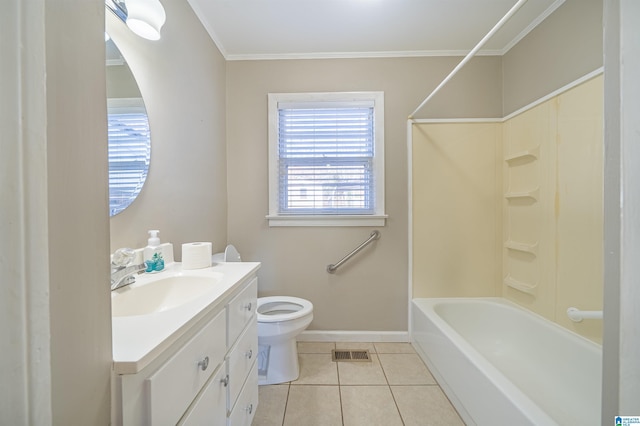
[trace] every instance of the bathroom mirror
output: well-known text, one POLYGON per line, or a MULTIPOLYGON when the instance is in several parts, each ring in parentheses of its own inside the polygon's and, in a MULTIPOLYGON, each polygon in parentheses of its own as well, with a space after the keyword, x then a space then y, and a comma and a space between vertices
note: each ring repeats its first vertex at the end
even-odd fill
POLYGON ((122 211, 134 201, 140 192, 146 180, 150 161, 150 134, 149 123, 145 106, 137 83, 126 61, 112 39, 107 39, 106 44, 106 67, 109 161, 109 206, 110 216, 114 216, 122 211))

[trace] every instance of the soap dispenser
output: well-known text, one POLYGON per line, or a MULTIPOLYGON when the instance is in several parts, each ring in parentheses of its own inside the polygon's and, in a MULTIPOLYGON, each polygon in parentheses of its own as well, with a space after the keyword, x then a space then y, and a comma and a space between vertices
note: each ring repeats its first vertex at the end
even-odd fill
POLYGON ((160 240, 158 236, 160 230, 149 230, 148 232, 149 236, 148 241, 148 245, 144 249, 143 254, 145 263, 147 267, 145 272, 152 272, 161 271, 164 267, 164 261, 160 244, 160 240))

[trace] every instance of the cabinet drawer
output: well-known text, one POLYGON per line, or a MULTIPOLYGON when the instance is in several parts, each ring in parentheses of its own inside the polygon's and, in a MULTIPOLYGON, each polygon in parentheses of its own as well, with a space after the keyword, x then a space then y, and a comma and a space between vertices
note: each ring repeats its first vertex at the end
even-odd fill
POLYGON ((229 354, 227 362, 229 370, 229 410, 233 408, 239 394, 247 376, 257 357, 258 351, 257 328, 257 324, 251 324, 244 332, 229 354))
POLYGON ((234 343, 249 320, 253 318, 257 303, 257 278, 253 278, 247 286, 235 297, 229 302, 228 309, 228 326, 227 347, 230 348, 234 343))
POLYGON ((224 359, 226 349, 223 343, 225 341, 226 321, 225 311, 223 310, 208 323, 171 358, 151 376, 145 380, 145 392, 147 396, 147 405, 149 412, 149 423, 153 425, 175 425, 208 379, 224 359))
POLYGON ((222 364, 209 380, 200 396, 196 400, 189 411, 185 415, 177 425, 181 426, 226 426, 227 413, 226 404, 226 389, 225 385, 226 369, 226 365, 222 364))
POLYGON ((250 426, 255 415, 256 410, 258 406, 258 386, 257 363, 254 363, 246 382, 241 392, 236 405, 229 416, 229 422, 228 426, 250 426))

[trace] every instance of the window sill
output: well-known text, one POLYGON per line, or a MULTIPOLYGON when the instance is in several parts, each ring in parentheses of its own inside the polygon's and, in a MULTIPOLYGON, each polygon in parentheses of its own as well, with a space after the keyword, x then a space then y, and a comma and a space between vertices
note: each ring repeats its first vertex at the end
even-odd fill
POLYGON ((266 215, 270 227, 285 227, 289 226, 300 227, 314 227, 363 226, 384 226, 388 215, 338 215, 334 216, 324 215, 317 216, 313 215, 266 215))

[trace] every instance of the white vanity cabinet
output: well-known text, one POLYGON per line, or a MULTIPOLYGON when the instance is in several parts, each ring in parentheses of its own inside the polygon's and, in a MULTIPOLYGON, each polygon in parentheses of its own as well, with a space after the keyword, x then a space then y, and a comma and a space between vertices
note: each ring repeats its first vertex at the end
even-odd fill
POLYGON ((218 299, 212 302, 208 311, 186 328, 176 340, 156 354, 152 360, 139 371, 131 374, 117 374, 115 378, 114 395, 115 406, 113 424, 126 426, 131 425, 147 425, 158 426, 179 424, 189 426, 250 426, 258 403, 257 365, 256 360, 258 351, 256 310, 257 298, 257 278, 253 272, 218 299))
POLYGON ((194 402, 192 407, 178 423, 182 426, 197 426, 201 425, 218 426, 227 426, 227 393, 225 388, 227 372, 224 364, 217 369, 199 396, 194 402))
POLYGON ((202 329, 173 356, 143 381, 143 391, 149 407, 149 422, 153 425, 175 425, 211 376, 212 372, 222 363, 226 350, 224 345, 220 344, 226 333, 224 312, 219 312, 214 318, 204 325, 202 329))
POLYGON ((256 360, 258 352, 257 323, 255 312, 257 300, 257 278, 228 305, 228 338, 230 349, 227 358, 227 365, 229 377, 228 384, 228 407, 230 414, 230 425, 250 425, 257 402, 257 395, 253 388, 257 388, 257 375, 256 360), (255 387, 252 383, 255 375, 255 387), (240 412, 244 413, 242 415, 236 414, 240 412))

